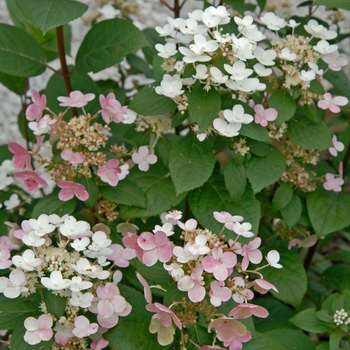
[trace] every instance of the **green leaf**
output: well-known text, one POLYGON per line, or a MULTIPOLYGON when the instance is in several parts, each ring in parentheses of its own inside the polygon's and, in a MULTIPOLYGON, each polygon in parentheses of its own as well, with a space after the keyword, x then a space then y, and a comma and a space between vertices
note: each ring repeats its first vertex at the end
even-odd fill
POLYGON ((322 275, 322 283, 328 288, 339 291, 342 290, 349 288, 350 281, 349 281, 348 277, 350 273, 350 266, 341 264, 337 264, 331 266, 324 271, 322 275))
POLYGON ((294 194, 291 201, 290 201, 288 205, 281 209, 281 213, 283 218, 286 222, 289 227, 291 227, 295 225, 299 220, 301 216, 302 212, 302 204, 300 199, 298 195, 294 194))
POLYGON ((45 64, 46 64, 45 54, 37 42, 28 34, 22 29, 12 26, 6 24, 0 23, 0 71, 7 74, 24 77, 36 76, 44 72, 46 68, 45 64))
POLYGON ((322 188, 320 188, 315 191, 307 194, 307 209, 313 227, 318 237, 320 237, 344 228, 350 225, 350 217, 349 213, 350 201, 350 193, 336 193, 332 191, 327 191, 322 188))
POLYGON ((278 250, 280 254, 280 262, 284 268, 278 269, 270 267, 263 270, 264 278, 276 286, 280 293, 278 293, 271 291, 274 297, 282 301, 295 307, 297 307, 302 301, 307 289, 307 278, 305 270, 299 258, 292 252, 286 249, 279 247, 278 250))
POLYGON ((339 92, 342 95, 350 99, 350 81, 348 76, 342 70, 337 72, 329 70, 324 74, 324 78, 328 80, 339 92))
POLYGON ((19 95, 20 95, 24 94, 25 90, 25 86, 26 78, 22 77, 15 76, 0 72, 0 83, 1 83, 10 90, 15 93, 19 95))
POLYGON ((290 120, 288 124, 287 135, 292 142, 305 148, 315 149, 319 150, 326 149, 333 146, 332 145, 331 135, 330 131, 324 122, 314 122, 302 115, 299 115, 294 118, 290 120))
POLYGON ((76 205, 76 197, 74 197, 68 201, 64 202, 60 201, 56 192, 55 192, 46 196, 38 201, 34 207, 32 214, 32 217, 35 218, 39 217, 42 214, 48 214, 46 215, 55 214, 62 216, 65 214, 71 214, 74 212, 76 205))
POLYGON ((54 295, 50 290, 43 289, 44 296, 45 302, 48 312, 52 314, 56 317, 59 318, 64 314, 66 307, 67 302, 67 298, 58 295, 54 295))
POLYGON ((246 168, 247 176, 249 180, 252 185, 254 192, 258 192, 267 186, 273 183, 279 179, 283 173, 285 169, 285 159, 282 153, 275 147, 271 146, 271 151, 264 157, 260 157, 252 156, 246 168))
POLYGON ((151 334, 149 331, 149 326, 153 313, 148 312, 145 308, 146 304, 144 297, 142 293, 134 289, 121 284, 118 284, 121 294, 132 306, 132 311, 128 316, 119 318, 118 325, 103 335, 105 339, 109 340, 109 345, 112 350, 126 349, 131 350, 164 350, 169 349, 170 346, 162 346, 158 343, 156 334, 151 334))
POLYGON ((330 350, 339 350, 339 344, 341 340, 345 335, 343 331, 339 330, 334 330, 330 335, 330 339, 329 343, 330 347, 330 350))
POLYGON ((34 25, 40 28, 44 35, 49 29, 66 24, 73 20, 78 18, 84 14, 88 8, 88 6, 82 3, 70 0, 29 0, 31 1, 23 0, 15 0, 17 6, 25 18, 26 18, 34 25))
POLYGON ((49 341, 42 341, 39 343, 35 345, 31 345, 24 341, 24 335, 26 331, 22 323, 21 325, 20 325, 14 329, 13 334, 12 334, 10 343, 11 349, 22 350, 51 350, 54 342, 54 338, 53 338, 49 341))
POLYGON ((200 142, 196 139, 195 135, 191 133, 181 139, 176 143, 175 143, 170 151, 169 158, 169 165, 170 171, 175 187, 177 195, 198 187, 204 184, 209 178, 214 168, 215 158, 211 150, 211 142, 207 140, 200 142))
POLYGON ((276 191, 273 197, 272 204, 272 211, 278 211, 286 207, 291 201, 293 197, 293 188, 291 184, 289 183, 285 183, 281 185, 280 185, 276 191))
MULTIPOLYGON (((233 201, 225 185, 223 177, 218 175, 216 175, 211 177, 207 183, 202 188, 192 191, 189 196, 189 205, 194 215, 203 227, 210 229, 211 231, 219 233, 222 228, 222 224, 217 222, 214 218, 212 214, 215 211, 226 211, 233 215, 240 215, 244 217, 244 221, 248 221, 253 225, 252 232, 257 232, 260 218, 260 203, 256 200, 250 187, 251 186, 247 186, 245 192, 239 200, 233 201)), ((225 235, 227 239, 230 238, 231 233, 226 231, 225 235)))
POLYGON ((33 300, 28 298, 22 298, 18 300, 17 299, 15 303, 12 299, 9 299, 2 295, 0 295, 0 312, 2 313, 4 312, 10 314, 17 314, 23 313, 32 312, 38 309, 38 305, 33 302, 33 300))
POLYGON ((289 350, 316 350, 315 345, 309 337, 301 331, 288 329, 280 329, 276 330, 271 330, 263 334, 270 336, 284 346, 289 350))
POLYGON ((246 184, 246 173, 245 169, 243 165, 234 165, 234 159, 231 159, 226 165, 224 169, 224 174, 225 184, 230 194, 231 198, 237 201, 243 194, 245 192, 246 184))
POLYGON ((135 53, 139 49, 149 44, 144 34, 129 21, 118 18, 107 20, 96 23, 86 35, 78 51, 76 58, 76 67, 79 73, 84 74, 91 72, 95 73, 112 66, 122 61, 124 57, 131 53, 135 53))
POLYGON ((240 135, 251 138, 251 139, 263 142, 270 143, 271 141, 266 128, 262 127, 262 126, 252 122, 252 123, 247 124, 243 124, 241 129, 239 130, 240 135))
POLYGON ((305 114, 311 121, 317 123, 321 123, 323 120, 324 116, 324 112, 317 107, 313 104, 312 105, 306 104, 303 107, 305 114))
POLYGON ((140 208, 132 206, 120 205, 121 210, 120 214, 122 218, 148 217, 158 215, 163 212, 168 210, 179 202, 184 198, 185 194, 176 197, 174 186, 169 175, 169 171, 159 164, 155 164, 150 167, 150 170, 145 173, 140 171, 136 168, 131 169, 127 179, 142 190, 146 199, 146 208, 140 208))
POLYGON ((220 112, 221 103, 221 99, 219 93, 214 89, 210 89, 208 92, 204 90, 202 84, 198 84, 190 93, 188 99, 188 107, 189 117, 191 121, 198 124, 200 128, 198 132, 202 132, 212 125, 214 119, 218 117, 218 113, 220 112))
POLYGON ((350 10, 350 4, 348 0, 317 0, 314 2, 314 6, 322 5, 326 6, 330 8, 341 8, 346 10, 350 10))
POLYGON ((268 317, 263 319, 259 318, 254 319, 254 324, 257 331, 264 333, 273 329, 298 329, 288 320, 296 314, 290 307, 278 300, 270 296, 266 296, 266 297, 254 299, 254 303, 263 307, 267 309, 269 313, 268 317))
POLYGON ((275 108, 278 112, 278 116, 276 120, 275 119, 275 124, 277 125, 287 121, 294 116, 294 115, 296 111, 296 103, 289 93, 286 89, 281 89, 272 93, 269 100, 269 107, 271 108, 275 108))
POLYGON ((301 329, 304 330, 308 332, 317 333, 327 333, 332 331, 333 329, 332 325, 320 320, 317 316, 315 310, 310 308, 310 309, 303 310, 303 311, 299 313, 294 317, 290 319, 291 322, 301 329))
POLYGON ((144 194, 140 188, 130 181, 124 179, 118 183, 116 187, 104 186, 100 188, 101 195, 106 199, 118 204, 121 204, 143 208, 146 208, 146 199, 144 194))
POLYGON ((278 350, 288 350, 288 348, 287 348, 281 344, 272 337, 269 336, 264 333, 257 333, 257 338, 251 340, 243 345, 244 346, 244 350, 265 350, 269 349, 278 350))
POLYGON ((92 178, 82 177, 84 178, 79 179, 79 181, 78 182, 84 186, 86 190, 89 194, 89 198, 83 203, 89 208, 92 208, 96 203, 98 199, 99 193, 98 187, 97 186, 95 182, 92 178))
POLYGON ((170 98, 163 95, 160 95, 155 92, 154 86, 145 86, 135 95, 129 106, 129 108, 142 115, 148 116, 159 115, 167 113, 171 113, 175 110, 177 106, 175 102, 170 98))

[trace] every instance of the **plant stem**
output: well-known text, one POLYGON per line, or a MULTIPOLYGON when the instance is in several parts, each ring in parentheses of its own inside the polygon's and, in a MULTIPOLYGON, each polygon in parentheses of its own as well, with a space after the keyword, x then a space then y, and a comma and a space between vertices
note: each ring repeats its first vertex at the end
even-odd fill
POLYGON ((343 159, 343 172, 345 175, 346 170, 350 157, 350 143, 347 148, 346 153, 343 159))
POLYGON ((309 249, 305 258, 304 265, 305 270, 307 271, 311 265, 312 259, 316 251, 318 242, 317 240, 316 243, 312 246, 309 249))
MULTIPOLYGON (((58 26, 56 29, 57 39, 58 51, 60 63, 61 65, 62 75, 67 93, 68 96, 72 91, 73 91, 71 81, 70 79, 71 73, 69 72, 66 60, 66 56, 65 52, 64 41, 63 26, 58 26)), ((77 109, 72 107, 71 109, 73 116, 77 116, 78 114, 77 109)))
POLYGON ((25 84, 24 94, 21 97, 21 104, 23 116, 23 125, 24 135, 26 142, 26 147, 29 152, 30 150, 29 140, 28 123, 26 119, 25 113, 28 106, 26 102, 26 94, 28 90, 28 79, 26 79, 25 84))

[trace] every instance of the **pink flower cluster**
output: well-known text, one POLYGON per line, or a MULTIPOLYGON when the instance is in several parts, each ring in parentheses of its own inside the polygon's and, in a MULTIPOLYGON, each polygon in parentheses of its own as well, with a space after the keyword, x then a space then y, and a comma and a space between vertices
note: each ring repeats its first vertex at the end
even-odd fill
MULTIPOLYGON (((226 316, 215 319, 209 325, 209 330, 214 328, 218 339, 231 349, 241 349, 242 343, 251 339, 251 335, 237 319, 243 319, 253 315, 260 317, 268 317, 268 311, 260 306, 247 302, 254 298, 254 293, 251 289, 263 294, 271 290, 278 292, 276 287, 264 279, 258 271, 267 266, 278 268, 283 267, 278 262, 280 257, 278 251, 270 251, 266 257, 267 265, 254 269, 248 270, 249 264, 259 264, 264 257, 259 249, 262 240, 257 236, 245 245, 238 242, 239 237, 250 238, 254 236, 251 224, 243 222, 244 218, 240 216, 233 216, 226 212, 214 212, 214 218, 224 225, 219 235, 197 228, 197 221, 193 219, 181 222, 182 213, 177 211, 165 215, 166 219, 172 220, 183 230, 184 246, 174 245, 168 238, 167 234, 159 229, 152 232, 143 232, 139 236, 129 231, 123 238, 124 245, 135 252, 138 259, 147 266, 154 266, 159 260, 175 281, 179 290, 187 293, 189 300, 194 303, 200 303, 209 295, 211 305, 217 307, 231 299, 238 304, 226 316), (226 243, 220 238, 224 228, 236 233, 237 238, 226 243), (256 280, 249 280, 248 272, 257 275, 256 280)), ((143 286, 148 310, 157 314, 152 317, 150 328, 150 333, 157 333, 158 342, 163 346, 172 343, 176 327, 181 329, 181 324, 172 309, 158 303, 152 304, 152 297, 150 289, 145 279, 138 273, 138 279, 143 286)))

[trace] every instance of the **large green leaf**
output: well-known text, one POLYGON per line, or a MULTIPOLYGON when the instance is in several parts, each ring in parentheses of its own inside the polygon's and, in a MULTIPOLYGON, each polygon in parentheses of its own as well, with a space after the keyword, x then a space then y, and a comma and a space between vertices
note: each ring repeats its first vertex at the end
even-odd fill
POLYGON ((167 113, 171 113, 175 110, 177 106, 175 102, 170 98, 163 95, 160 95, 155 92, 154 86, 145 86, 138 92, 130 103, 129 108, 142 115, 148 116, 159 115, 167 113))
POLYGON ((254 304, 260 305, 268 310, 269 314, 267 318, 258 318, 254 319, 254 324, 257 331, 264 333, 271 330, 280 329, 298 329, 288 320, 295 315, 295 312, 288 306, 282 302, 276 299, 271 296, 264 296, 266 297, 254 299, 254 304))
POLYGON ((270 146, 271 148, 269 152, 266 156, 262 157, 252 156, 246 168, 247 176, 251 184, 254 191, 257 192, 261 190, 265 187, 273 183, 279 179, 283 173, 285 169, 285 159, 283 155, 278 149, 273 146, 270 146))
POLYGON ((45 64, 46 64, 45 54, 37 42, 28 34, 22 29, 12 26, 6 24, 0 23, 0 71, 7 74, 25 77, 35 76, 41 74, 46 68, 45 64))
POLYGON ((189 108, 188 106, 189 117, 191 121, 196 123, 200 126, 199 132, 202 132, 210 126, 218 115, 221 105, 221 99, 219 93, 214 89, 210 89, 209 91, 205 91, 202 84, 198 84, 189 94, 188 100, 189 108))
POLYGON ((136 168, 131 169, 130 173, 127 178, 128 181, 139 187, 144 194, 146 199, 146 208, 141 208, 132 206, 120 205, 121 209, 120 214, 122 218, 146 217, 158 215, 163 212, 168 210, 179 202, 184 198, 185 193, 180 196, 176 196, 175 189, 170 177, 169 171, 158 163, 151 166, 149 170, 145 173, 140 171, 136 168))
POLYGON ((18 8, 25 18, 29 20, 32 24, 40 28, 44 35, 49 29, 66 24, 73 20, 78 18, 83 15, 88 8, 88 6, 80 2, 69 0, 29 0, 31 1, 23 0, 15 0, 16 4, 18 8))
POLYGON ((295 225, 299 220, 301 216, 302 212, 302 204, 300 199, 298 195, 294 194, 291 200, 288 204, 288 205, 281 209, 281 213, 284 220, 286 221, 287 225, 291 227, 295 225))
MULTIPOLYGON (((216 175, 211 177, 207 183, 202 188, 192 191, 189 197, 189 201, 190 207, 194 215, 201 225, 217 233, 219 233, 222 228, 222 224, 217 222, 214 218, 212 214, 215 211, 226 211, 233 215, 240 215, 244 217, 244 221, 252 223, 252 232, 257 233, 260 217, 260 203, 256 200, 250 187, 251 186, 247 186, 245 191, 241 198, 236 201, 232 199, 225 185, 224 179, 222 176, 216 175)), ((225 231, 226 238, 236 238, 236 235, 231 233, 232 232, 225 231)))
POLYGON ((225 184, 232 198, 237 201, 243 194, 245 192, 246 184, 246 173, 245 169, 243 165, 237 165, 234 163, 234 159, 231 159, 226 165, 224 169, 224 174, 225 184))
POLYGON ((272 337, 267 335, 264 333, 257 333, 257 338, 251 340, 243 345, 244 346, 244 350, 265 350, 269 349, 278 350, 289 350, 285 346, 281 344, 276 340, 272 337))
POLYGON ((271 291, 274 297, 282 301, 295 307, 297 307, 302 301, 307 289, 307 278, 305 270, 299 258, 292 252, 286 249, 278 247, 278 250, 280 254, 280 262, 283 268, 277 269, 269 267, 261 271, 263 272, 264 278, 276 286, 280 293, 278 293, 271 291))
POLYGON ((242 136, 248 137, 254 140, 270 143, 271 142, 267 129, 253 122, 252 122, 248 124, 243 124, 242 127, 239 132, 242 136))
POLYGON ((350 2, 347 0, 317 0, 314 2, 314 6, 322 5, 326 6, 330 8, 341 8, 346 10, 350 10, 350 2))
POLYGON ((197 140, 194 134, 188 134, 173 145, 169 155, 169 166, 171 175, 175 186, 176 192, 178 194, 194 189, 204 184, 209 178, 214 168, 215 158, 211 150, 211 141, 207 140, 200 142, 197 140))
POLYGON ((276 124, 281 124, 279 123, 285 122, 295 115, 296 107, 296 103, 289 93, 286 89, 281 89, 276 91, 270 96, 269 103, 269 107, 271 108, 275 108, 278 112, 278 116, 276 120, 275 121, 276 124))
POLYGON ((76 57, 76 67, 79 73, 84 74, 91 72, 95 73, 104 69, 112 66, 122 61, 124 57, 131 53, 135 52, 139 49, 149 44, 143 33, 129 21, 123 19, 115 18, 116 19, 106 20, 95 24, 86 35, 80 47, 76 57))
POLYGON ((76 206, 76 197, 73 197, 70 201, 63 202, 58 198, 57 191, 46 196, 38 201, 34 207, 32 214, 32 217, 35 218, 39 217, 42 214, 48 214, 46 215, 55 214, 62 216, 65 214, 72 214, 76 206))
POLYGON ((332 191, 327 191, 321 188, 320 188, 315 191, 307 195, 307 207, 309 216, 313 227, 318 237, 320 237, 344 228, 350 225, 350 217, 349 213, 350 203, 350 193, 336 193, 332 191))
POLYGON ((272 204, 272 211, 277 211, 282 209, 288 205, 292 199, 293 197, 293 189, 291 184, 289 183, 285 183, 281 185, 280 185, 276 191, 273 197, 272 204))
POLYGON ((66 297, 63 297, 59 295, 55 295, 49 290, 44 289, 46 290, 43 291, 46 307, 47 305, 48 312, 54 315, 55 317, 60 318, 64 313, 66 309, 67 299, 66 297))
POLYGON ((327 333, 332 331, 333 329, 332 325, 321 320, 317 317, 316 312, 315 310, 310 308, 302 311, 295 316, 295 317, 289 320, 298 327, 308 332, 317 333, 327 333))
POLYGON ((20 95, 24 94, 25 90, 25 88, 26 78, 22 77, 15 76, 0 72, 0 82, 10 90, 19 95, 20 95))
POLYGON ((146 199, 144 194, 140 188, 130 181, 125 179, 118 183, 116 187, 104 186, 100 188, 101 195, 106 199, 118 204, 121 204, 143 208, 146 208, 146 199))
POLYGON ((118 284, 121 294, 132 305, 132 312, 128 316, 119 318, 118 325, 103 335, 105 339, 109 340, 110 344, 109 345, 112 350, 122 349, 133 350, 164 350, 169 349, 170 346, 162 346, 158 343, 156 334, 151 334, 149 331, 149 326, 153 313, 146 311, 146 303, 142 293, 132 288, 119 284, 118 284))
POLYGON ((315 345, 309 337, 301 331, 288 329, 280 329, 276 330, 271 330, 263 334, 270 336, 284 346, 289 350, 316 350, 315 345))
POLYGON ((290 120, 288 124, 287 135, 292 142, 303 147, 307 148, 320 150, 325 149, 332 147, 332 143, 330 131, 324 122, 319 122, 315 123, 308 118, 302 115, 297 115, 296 117, 290 120))

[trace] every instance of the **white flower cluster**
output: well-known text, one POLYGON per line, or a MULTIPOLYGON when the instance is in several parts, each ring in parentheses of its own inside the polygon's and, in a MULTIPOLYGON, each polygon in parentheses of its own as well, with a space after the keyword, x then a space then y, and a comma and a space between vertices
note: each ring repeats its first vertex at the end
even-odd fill
MULTIPOLYGON (((317 62, 320 57, 329 65, 329 69, 338 70, 348 62, 339 56, 337 45, 330 44, 327 40, 332 40, 337 36, 337 32, 326 28, 313 19, 303 26, 311 37, 306 37, 295 35, 293 30, 301 24, 293 20, 287 22, 270 11, 260 17, 259 22, 273 32, 287 27, 291 28, 293 34, 277 39, 270 39, 271 49, 260 43, 267 37, 257 26, 252 16, 247 15, 242 18, 236 16, 232 18, 237 26, 237 33, 227 33, 222 26, 231 22, 231 17, 225 6, 216 7, 211 6, 203 10, 195 10, 189 13, 187 19, 177 18, 167 18, 168 23, 163 27, 156 27, 158 34, 166 39, 166 43, 155 46, 159 56, 165 59, 163 67, 167 72, 155 90, 159 94, 172 98, 177 102, 181 111, 183 102, 187 100, 187 94, 198 80, 207 91, 213 88, 231 91, 234 98, 244 101, 252 94, 257 91, 264 91, 267 85, 260 81, 273 73, 272 67, 279 67, 285 78, 284 87, 299 86, 305 93, 306 103, 310 102, 307 94, 311 82, 324 73, 318 66, 317 62), (313 38, 320 39, 316 44, 310 44, 313 38), (194 67, 195 73, 191 73, 190 65, 194 67)), ((244 113, 242 105, 237 104, 232 111, 225 110, 222 116, 214 120, 213 127, 221 135, 229 137, 237 136, 243 123, 249 124, 254 118, 244 113)), ((206 133, 197 135, 198 139, 202 140, 206 137, 206 133)))
MULTIPOLYGON (((257 77, 251 77, 254 71, 258 75, 265 76, 271 74, 272 70, 266 70, 264 65, 273 65, 277 53, 273 50, 266 50, 257 46, 258 42, 264 40, 265 36, 253 22, 253 16, 246 16, 242 19, 238 17, 233 17, 238 26, 239 34, 223 34, 219 26, 229 23, 231 19, 230 15, 224 6, 215 7, 211 6, 203 10, 196 10, 188 14, 188 19, 175 18, 177 19, 168 18, 168 23, 163 28, 156 27, 157 32, 168 41, 165 45, 159 44, 155 45, 159 56, 168 59, 176 55, 178 51, 183 55, 182 60, 175 65, 181 69, 178 73, 182 73, 186 64, 192 63, 197 71, 191 78, 186 80, 186 84, 192 85, 198 80, 206 84, 207 90, 212 86, 218 86, 222 84, 228 88, 238 92, 251 93, 264 90, 266 86, 260 82, 257 77), (224 71, 218 67, 216 60, 220 57, 226 57, 229 64, 224 64, 224 71), (259 62, 254 65, 254 70, 246 68, 246 61, 255 59, 259 62), (208 62, 208 66, 200 63, 208 62), (177 43, 181 45, 177 50, 177 43)), ((176 74, 172 77, 166 74, 156 92, 169 97, 174 97, 183 94, 182 87, 184 80, 176 74), (172 84, 163 83, 171 80, 172 84)))
POLYGON ((339 309, 341 310, 336 310, 334 316, 333 315, 334 321, 334 322, 337 326, 344 325, 342 324, 348 325, 350 322, 350 318, 348 314, 344 309, 339 309))
MULTIPOLYGON (((14 231, 14 237, 29 248, 11 257, 11 252, 14 248, 3 240, 0 246, 0 269, 13 269, 8 277, 0 277, 0 291, 6 298, 15 299, 21 296, 28 296, 38 291, 36 285, 40 284, 55 295, 67 298, 67 316, 60 319, 52 330, 56 330, 55 341, 62 345, 66 345, 71 337, 73 342, 78 338, 88 337, 91 333, 82 335, 74 331, 78 328, 72 322, 82 316, 78 315, 88 307, 91 313, 96 314, 99 326, 110 329, 116 325, 120 316, 127 316, 132 308, 120 294, 117 284, 121 279, 121 272, 117 270, 112 276, 111 269, 103 269, 113 261, 116 266, 125 267, 129 265, 128 261, 136 256, 130 250, 112 242, 109 238, 107 230, 91 230, 88 221, 78 221, 72 216, 66 215, 62 216, 41 214, 37 219, 24 220, 20 228, 14 231), (109 305, 107 309, 102 311, 97 306, 105 298, 115 299, 113 306, 109 305)), ((40 338, 37 333, 29 333, 34 330, 25 324, 27 331, 25 339, 29 344, 33 345, 43 340, 49 340, 53 334, 50 326, 47 332, 52 335, 47 339, 40 338)), ((30 316, 27 323, 34 322, 30 316)), ((51 318, 50 313, 43 314, 51 318)))

